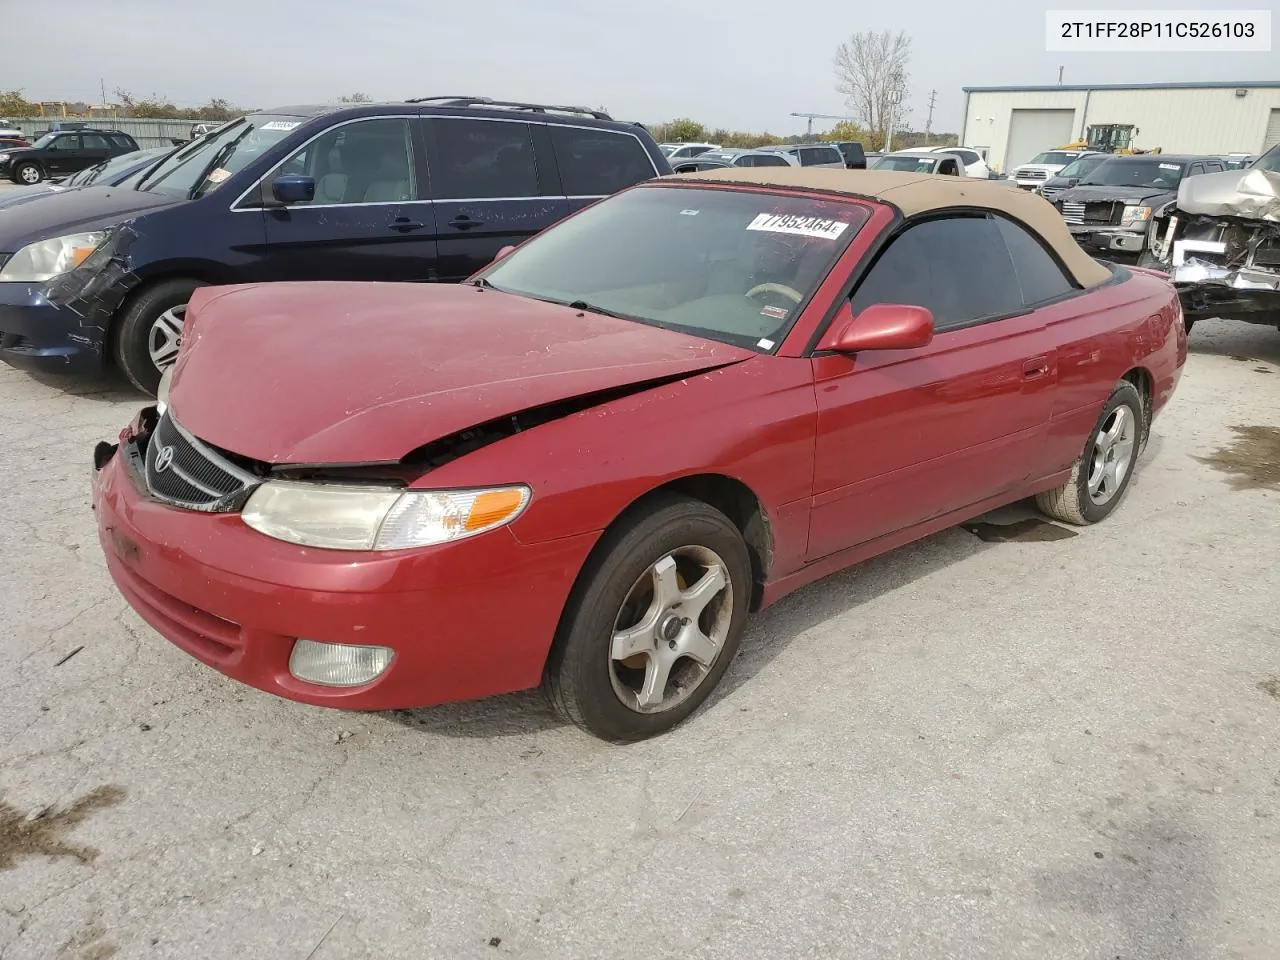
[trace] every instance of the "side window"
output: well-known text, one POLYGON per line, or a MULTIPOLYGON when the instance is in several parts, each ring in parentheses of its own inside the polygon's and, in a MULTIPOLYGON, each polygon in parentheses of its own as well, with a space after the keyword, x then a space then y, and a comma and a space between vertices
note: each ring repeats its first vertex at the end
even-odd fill
POLYGON ((1206 161, 1205 167, 1207 172, 1223 172, 1225 168, 1219 161, 1206 161))
POLYGON ((564 191, 568 196, 601 196, 611 194, 638 182, 655 176, 653 164, 638 139, 630 135, 572 127, 548 125, 564 191))
POLYGON ((813 148, 805 148, 796 151, 798 155, 801 166, 810 166, 820 162, 820 151, 813 148))
POLYGON ((105 151, 110 149, 107 139, 101 135, 95 134, 83 134, 82 137, 83 148, 91 150, 100 150, 105 151))
POLYGON ((311 141, 292 156, 278 169, 276 175, 295 174, 311 176, 316 182, 314 205, 331 205, 407 201, 418 197, 409 120, 399 118, 381 118, 354 122, 332 128, 311 141))
POLYGON ((959 175, 958 165, 955 159, 948 157, 942 160, 940 166, 939 173, 945 175, 959 175))
POLYGON ((111 134, 109 138, 113 146, 118 149, 126 151, 133 151, 137 148, 134 142, 123 134, 111 134))
POLYGON ((755 166, 790 166, 786 159, 779 155, 759 155, 753 158, 755 166))
POLYGON ((1076 289, 1053 258, 1036 239, 1023 226, 1003 217, 994 217, 997 227, 1011 258, 1020 288, 1024 305, 1031 306, 1066 295, 1076 289))
POLYGON ((438 159, 432 173, 433 189, 437 199, 471 199, 532 197, 540 194, 534 149, 528 124, 519 122, 455 119, 436 119, 435 128, 438 147, 438 159))
POLYGON ((742 156, 737 158, 733 161, 733 165, 737 167, 753 167, 758 166, 758 158, 755 156, 742 156))
POLYGON ((985 217, 949 217, 925 221, 910 227, 890 243, 859 284, 852 297, 854 315, 877 302, 923 306, 932 312, 936 330, 942 332, 980 319, 1022 313, 1023 309, 1013 265, 995 222, 985 217))
POLYGON ((1206 171, 1203 163, 1197 162, 1191 164, 1188 176, 1194 176, 1202 174, 1206 171))
POLYGON ((80 136, 76 134, 68 134, 57 137, 50 143, 46 149, 52 151, 68 151, 80 149, 80 136))

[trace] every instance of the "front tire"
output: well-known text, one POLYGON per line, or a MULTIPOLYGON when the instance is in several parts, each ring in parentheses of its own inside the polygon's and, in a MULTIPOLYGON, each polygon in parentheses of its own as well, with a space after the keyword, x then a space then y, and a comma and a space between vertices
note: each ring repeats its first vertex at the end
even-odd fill
POLYGON ((13 170, 13 179, 15 183, 26 185, 34 185, 40 183, 44 178, 44 174, 42 169, 38 164, 32 163, 21 163, 13 170))
POLYGON ((175 361, 181 341, 181 332, 187 304, 194 290, 206 284, 195 279, 180 278, 163 281, 145 288, 132 299, 119 318, 115 335, 114 354, 117 365, 136 388, 154 397, 164 371, 175 361))
POLYGON ((1038 508, 1052 518, 1075 525, 1088 525, 1101 521, 1117 507, 1129 483, 1146 434, 1143 401, 1137 389, 1127 381, 1120 381, 1112 392, 1067 482, 1058 488, 1038 494, 1036 500, 1038 508))
POLYGON ((613 742, 634 742, 668 731, 689 716, 715 688, 736 653, 745 624, 753 583, 749 554, 741 533, 725 515, 702 501, 664 495, 606 534, 570 598, 548 661, 545 679, 551 701, 561 715, 599 738, 613 742))

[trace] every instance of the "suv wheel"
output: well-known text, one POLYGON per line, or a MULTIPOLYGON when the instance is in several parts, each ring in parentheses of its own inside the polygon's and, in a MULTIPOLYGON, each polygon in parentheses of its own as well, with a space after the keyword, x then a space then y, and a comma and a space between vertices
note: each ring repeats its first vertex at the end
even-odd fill
POLYGON ((38 184, 44 177, 43 172, 39 165, 34 163, 22 163, 17 166, 13 173, 13 182, 29 185, 38 184))
POLYGON ((194 279, 176 278, 157 283, 140 291, 125 309, 118 320, 114 346, 115 362, 133 385, 148 395, 154 396, 163 372, 172 365, 177 356, 187 304, 194 290, 206 284, 194 279))

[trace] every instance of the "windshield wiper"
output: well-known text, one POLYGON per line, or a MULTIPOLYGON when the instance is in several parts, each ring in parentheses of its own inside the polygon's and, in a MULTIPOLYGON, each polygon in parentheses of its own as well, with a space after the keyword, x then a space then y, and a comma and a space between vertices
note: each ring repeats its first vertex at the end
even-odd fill
POLYGON ((615 312, 580 299, 563 304, 564 306, 581 311, 593 313, 614 318, 630 320, 635 319, 626 314, 615 312))

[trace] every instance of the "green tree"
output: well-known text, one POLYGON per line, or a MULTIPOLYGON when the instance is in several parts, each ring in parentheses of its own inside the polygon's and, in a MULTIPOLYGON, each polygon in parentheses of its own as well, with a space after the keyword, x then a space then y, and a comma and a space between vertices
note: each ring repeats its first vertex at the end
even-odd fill
POLYGON ((706 137, 706 129, 702 124, 687 118, 680 118, 663 125, 666 129, 664 139, 683 142, 694 141, 703 141, 706 137))
POLYGON ((339 102, 343 103, 360 104, 372 102, 372 98, 368 95, 362 92, 358 92, 345 95, 339 97, 339 102))
POLYGON ((118 88, 115 92, 127 117, 142 119, 184 119, 184 113, 173 104, 153 93, 150 97, 139 99, 127 91, 118 88))

